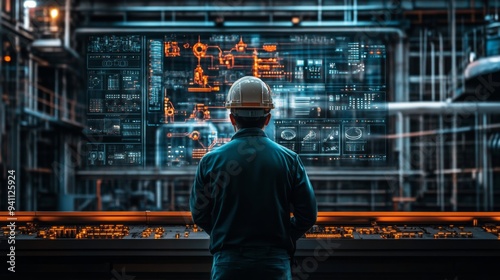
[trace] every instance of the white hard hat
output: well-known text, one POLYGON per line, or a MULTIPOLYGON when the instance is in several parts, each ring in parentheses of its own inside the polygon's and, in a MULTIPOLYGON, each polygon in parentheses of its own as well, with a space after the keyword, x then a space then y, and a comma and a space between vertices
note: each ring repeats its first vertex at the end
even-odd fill
POLYGON ((266 115, 274 106, 271 96, 271 91, 268 85, 259 78, 251 76, 246 76, 239 79, 235 82, 233 84, 229 90, 225 107, 234 111, 240 116, 255 117, 266 115))

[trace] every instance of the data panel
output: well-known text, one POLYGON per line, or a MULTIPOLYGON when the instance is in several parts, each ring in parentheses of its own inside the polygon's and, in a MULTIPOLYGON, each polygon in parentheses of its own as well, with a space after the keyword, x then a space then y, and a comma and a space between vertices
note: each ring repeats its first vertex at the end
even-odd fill
MULTIPOLYGON (((257 76, 270 85, 276 107, 272 112, 271 122, 265 130, 268 136, 280 144, 300 154, 306 165, 331 166, 384 166, 387 161, 386 135, 388 130, 387 125, 386 43, 381 39, 344 34, 296 34, 254 33, 174 33, 165 34, 101 35, 88 37, 87 56, 87 77, 88 117, 87 136, 91 137, 89 151, 97 144, 104 145, 104 166, 109 161, 116 165, 127 161, 109 160, 109 145, 124 144, 121 148, 133 154, 140 150, 142 159, 133 161, 140 165, 163 167, 196 165, 203 155, 230 141, 235 132, 228 118, 228 110, 224 108, 226 94, 233 83, 242 76, 257 76)), ((89 165, 98 165, 99 160, 89 157, 89 165)))

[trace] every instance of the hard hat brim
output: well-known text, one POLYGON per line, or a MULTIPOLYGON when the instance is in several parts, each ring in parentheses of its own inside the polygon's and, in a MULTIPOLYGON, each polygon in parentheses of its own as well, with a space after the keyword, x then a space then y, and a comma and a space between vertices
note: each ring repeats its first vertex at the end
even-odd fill
POLYGON ((231 112, 234 116, 241 117, 265 117, 270 114, 269 110, 265 109, 232 109, 231 112))

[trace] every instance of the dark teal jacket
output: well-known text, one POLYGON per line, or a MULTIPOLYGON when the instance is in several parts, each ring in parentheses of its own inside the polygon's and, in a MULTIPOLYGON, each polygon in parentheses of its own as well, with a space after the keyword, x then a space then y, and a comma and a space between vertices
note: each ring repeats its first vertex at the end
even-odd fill
POLYGON ((190 206, 194 222, 210 235, 210 250, 212 254, 222 249, 246 246, 267 246, 278 247, 293 251, 293 244, 316 222, 317 212, 317 205, 314 193, 302 162, 296 153, 270 140, 262 130, 257 128, 240 129, 228 143, 206 154, 199 163, 190 199, 190 206), (293 217, 289 217, 292 211, 293 217))

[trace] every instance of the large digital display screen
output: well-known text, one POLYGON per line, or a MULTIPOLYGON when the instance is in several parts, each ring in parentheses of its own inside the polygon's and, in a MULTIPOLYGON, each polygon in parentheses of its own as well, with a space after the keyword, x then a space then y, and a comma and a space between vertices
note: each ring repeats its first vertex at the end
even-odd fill
POLYGON ((205 154, 230 141, 235 132, 228 118, 228 110, 223 107, 228 91, 233 82, 244 76, 257 76, 270 85, 275 106, 270 124, 265 130, 268 136, 278 143, 300 154, 306 165, 329 166, 384 166, 387 160, 387 146, 386 142, 387 124, 386 43, 380 40, 345 34, 326 34, 222 33, 171 33, 159 35, 101 35, 89 36, 87 42, 87 87, 88 105, 86 134, 88 138, 86 166, 150 166, 163 167, 196 165, 205 154))

